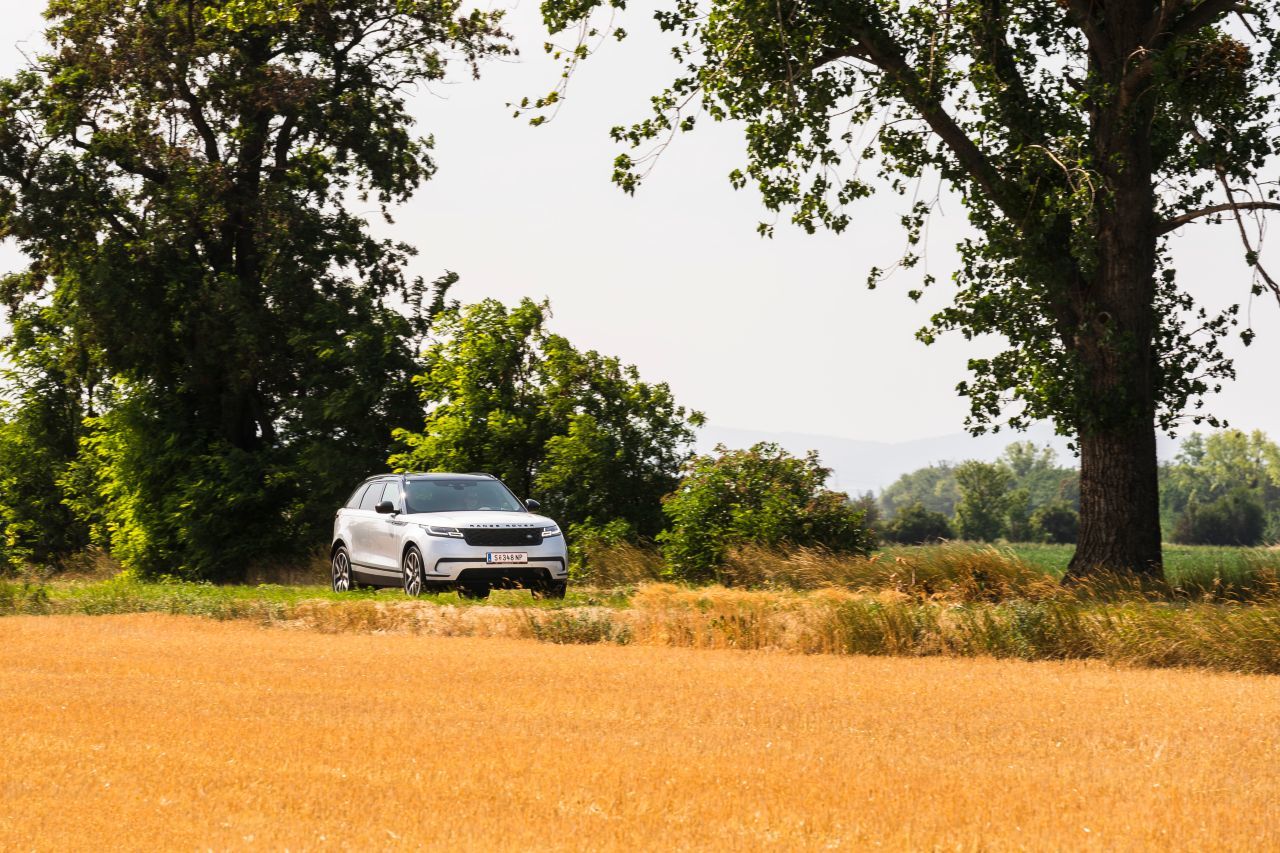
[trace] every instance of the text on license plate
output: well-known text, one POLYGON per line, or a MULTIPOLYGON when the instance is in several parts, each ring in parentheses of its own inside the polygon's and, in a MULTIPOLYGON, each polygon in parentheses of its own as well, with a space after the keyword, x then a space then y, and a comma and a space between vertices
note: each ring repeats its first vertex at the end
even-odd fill
POLYGON ((486 558, 486 562, 490 564, 524 564, 528 562, 528 555, 524 552, 488 552, 486 558))

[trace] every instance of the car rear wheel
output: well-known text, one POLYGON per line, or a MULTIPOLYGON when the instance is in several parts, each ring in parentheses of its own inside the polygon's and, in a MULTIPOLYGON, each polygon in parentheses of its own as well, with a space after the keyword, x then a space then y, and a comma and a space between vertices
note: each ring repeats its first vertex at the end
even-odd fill
POLYGON ((423 587, 423 561, 421 553, 416 546, 410 545, 406 550, 402 562, 403 586, 405 594, 411 597, 417 597, 421 594, 423 587))
POLYGON ((346 547, 341 545, 334 551, 331 561, 331 589, 335 592, 348 592, 356 587, 353 579, 349 554, 346 547))

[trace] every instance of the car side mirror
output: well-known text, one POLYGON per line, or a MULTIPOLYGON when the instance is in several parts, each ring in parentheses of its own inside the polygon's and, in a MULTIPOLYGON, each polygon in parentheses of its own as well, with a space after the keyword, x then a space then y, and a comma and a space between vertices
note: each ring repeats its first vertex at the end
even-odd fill
POLYGON ((375 512, 382 514, 388 514, 395 513, 395 505, 390 501, 385 501, 385 500, 375 505, 375 512))
POLYGON ((530 498, 525 500, 525 504, 528 510, 533 511, 537 511, 541 507, 540 503, 536 500, 530 498))

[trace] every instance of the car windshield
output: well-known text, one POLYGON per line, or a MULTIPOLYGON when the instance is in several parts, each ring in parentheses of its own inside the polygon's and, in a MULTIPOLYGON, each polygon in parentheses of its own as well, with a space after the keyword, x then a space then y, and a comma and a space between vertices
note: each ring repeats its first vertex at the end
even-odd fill
POLYGON ((406 503, 408 513, 431 513, 469 511, 490 511, 523 512, 524 508, 508 489, 496 480, 423 479, 419 480, 408 480, 406 486, 406 503))

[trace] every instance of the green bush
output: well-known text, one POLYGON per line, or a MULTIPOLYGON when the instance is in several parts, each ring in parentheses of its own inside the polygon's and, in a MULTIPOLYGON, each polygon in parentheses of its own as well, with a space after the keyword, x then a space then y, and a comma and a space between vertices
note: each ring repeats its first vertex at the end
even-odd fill
POLYGON ((689 582, 724 581, 720 573, 729 549, 740 545, 817 547, 836 553, 868 554, 875 544, 864 510, 852 506, 846 495, 824 488, 830 470, 822 467, 814 451, 802 458, 793 457, 775 444, 760 443, 747 450, 730 450, 718 445, 715 455, 694 457, 678 489, 664 500, 664 509, 671 527, 657 536, 673 576, 689 582))
POLYGON ((1193 500, 1178 519, 1173 532, 1173 542, 1181 544, 1228 545, 1254 546, 1262 542, 1266 526, 1265 511, 1259 499, 1250 491, 1242 487, 1203 505, 1193 500))
POLYGON ((1038 541, 1053 544, 1074 544, 1077 540, 1079 524, 1079 514, 1068 501, 1056 501, 1039 508, 1031 515, 1030 521, 1033 537, 1038 541))
POLYGON ((893 519, 882 526, 882 533, 885 539, 898 544, 913 545, 931 544, 953 538, 953 532, 945 515, 928 509, 919 501, 899 511, 893 519))

